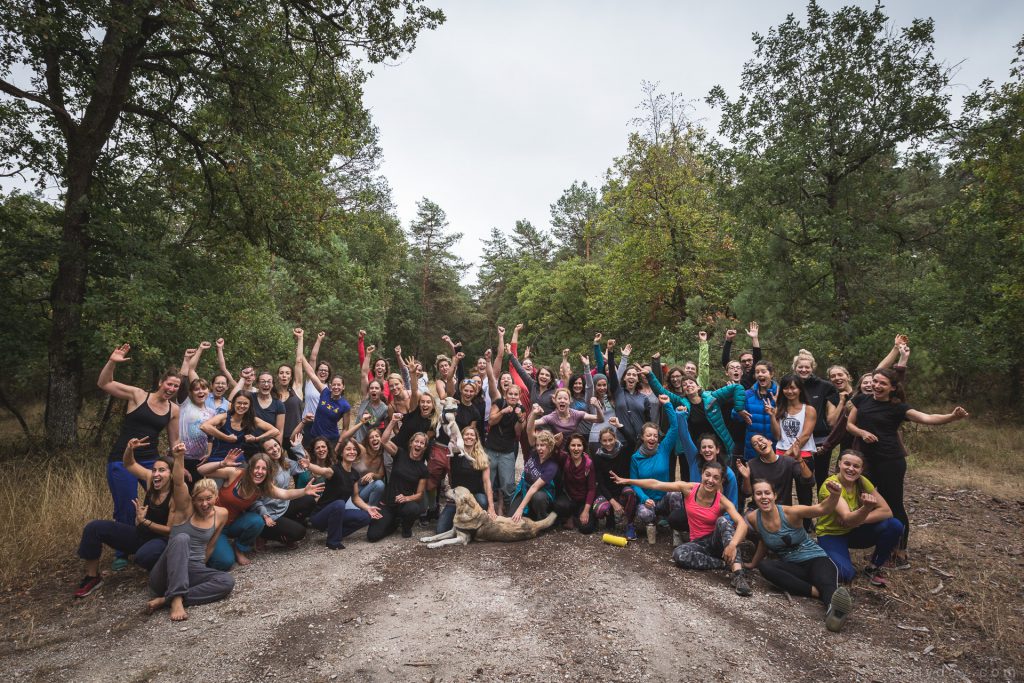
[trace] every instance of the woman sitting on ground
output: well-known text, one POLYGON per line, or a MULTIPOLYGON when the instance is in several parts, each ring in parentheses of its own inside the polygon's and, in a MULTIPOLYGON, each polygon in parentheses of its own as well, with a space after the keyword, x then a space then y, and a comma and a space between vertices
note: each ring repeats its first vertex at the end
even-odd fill
POLYGON ((852 608, 852 598, 846 589, 838 586, 836 566, 821 547, 808 536, 802 525, 802 520, 833 514, 840 497, 841 486, 833 480, 826 481, 822 488, 829 493, 815 506, 784 506, 778 504, 771 483, 758 479, 753 485, 753 497, 756 509, 747 513, 747 521, 759 534, 760 542, 750 563, 743 565, 749 568, 757 568, 766 580, 793 595, 818 598, 826 605, 825 624, 830 631, 839 632, 852 608), (770 549, 779 559, 764 559, 770 549))
POLYGON ((317 502, 317 508, 308 521, 315 528, 327 532, 326 547, 332 550, 344 549, 343 538, 361 528, 380 518, 382 513, 378 507, 368 505, 359 495, 359 478, 354 466, 361 457, 361 447, 350 438, 340 443, 340 463, 334 463, 333 454, 329 454, 326 465, 319 465, 304 459, 299 464, 324 481, 322 494, 317 502))
MULTIPOLYGON (((385 459, 381 431, 376 424, 376 418, 370 412, 363 412, 359 423, 354 424, 342 434, 342 443, 353 438, 360 446, 360 457, 354 465, 354 469, 359 478, 360 496, 369 506, 377 506, 385 488, 385 459)), ((372 387, 376 382, 371 382, 372 387)))
POLYGON ((219 491, 217 501, 227 512, 226 524, 208 561, 211 567, 227 571, 236 563, 246 566, 251 561, 246 554, 250 551, 263 530, 265 523, 263 517, 257 512, 250 509, 261 497, 271 497, 283 500, 291 500, 307 495, 316 495, 323 491, 323 485, 310 482, 302 489, 282 489, 273 484, 271 472, 273 465, 267 454, 259 453, 242 466, 239 462, 242 453, 241 449, 232 449, 222 462, 204 463, 199 468, 200 475, 225 481, 219 491), (234 540, 233 546, 229 538, 234 540))
MULTIPOLYGON (((669 472, 670 455, 677 443, 677 437, 681 428, 686 429, 686 409, 681 406, 675 414, 677 419, 670 421, 668 430, 659 443, 659 429, 655 423, 649 422, 643 425, 640 431, 640 443, 638 449, 631 458, 630 471, 630 478, 636 480, 666 482, 670 481, 669 472)), ((633 489, 636 494, 638 506, 635 521, 636 525, 646 529, 648 542, 652 544, 656 541, 656 523, 659 516, 667 518, 671 512, 679 507, 681 500, 677 497, 665 496, 665 489, 634 484, 633 489)), ((627 525, 627 538, 631 540, 636 539, 636 531, 632 525, 627 525)), ((670 398, 663 394, 658 397, 662 405, 668 405, 670 398)))
MULTIPOLYGON (((290 549, 294 549, 306 535, 306 525, 296 520, 308 517, 315 504, 315 496, 304 495, 299 498, 284 500, 271 496, 263 496, 255 502, 252 509, 262 516, 265 525, 259 536, 260 539, 280 542, 290 549)), ((284 450, 275 439, 265 443, 264 451, 269 457, 273 465, 271 479, 276 487, 283 490, 294 489, 294 478, 304 472, 298 463, 287 456, 284 450)))
MULTIPOLYGON (((491 486, 491 475, 488 456, 480 442, 475 426, 469 425, 461 430, 465 452, 461 454, 454 454, 450 461, 449 485, 452 489, 462 486, 473 494, 481 508, 487 511, 492 518, 497 517, 493 501, 493 492, 491 486)), ((441 511, 436 526, 436 533, 442 533, 448 531, 452 528, 456 511, 455 501, 448 499, 441 511)))
MULTIPOLYGON (((123 465, 126 471, 144 483, 146 491, 144 501, 140 504, 135 500, 136 523, 131 525, 111 520, 94 520, 85 525, 78 551, 78 556, 84 560, 85 576, 73 596, 83 598, 98 588, 102 582, 99 570, 99 562, 103 544, 129 555, 134 555, 135 563, 148 571, 153 568, 166 546, 169 529, 168 522, 173 484, 171 473, 174 460, 164 456, 158 456, 150 470, 138 464, 134 458, 134 450, 148 446, 148 439, 129 439, 123 457, 123 465)), ((184 453, 186 447, 179 441, 175 449, 184 453)))
POLYGON ((612 474, 613 480, 619 483, 666 492, 674 499, 686 498, 684 508, 690 533, 690 541, 675 547, 672 557, 677 566, 684 569, 710 570, 728 568, 732 570, 731 585, 739 596, 748 596, 752 593, 737 551, 746 535, 748 527, 744 519, 728 499, 723 496, 721 490, 725 467, 715 460, 704 465, 700 484, 679 481, 667 482, 648 479, 621 479, 612 474))
POLYGON ((543 413, 543 408, 535 403, 528 419, 527 428, 529 442, 533 447, 531 454, 525 459, 523 471, 511 502, 512 519, 517 522, 525 516, 536 521, 546 518, 551 511, 555 495, 554 483, 559 471, 555 453, 558 447, 558 438, 549 431, 535 432, 531 421, 543 413))
POLYGON ((586 439, 582 434, 574 433, 569 437, 566 451, 561 460, 561 490, 555 500, 554 507, 560 519, 564 520, 568 529, 576 528, 583 534, 589 534, 593 532, 598 521, 591 508, 596 498, 596 474, 594 464, 585 451, 586 439))
POLYGON ((826 495, 825 485, 834 481, 843 487, 841 496, 834 511, 818 519, 816 528, 817 542, 839 569, 839 582, 850 583, 856 575, 849 549, 875 548, 863 571, 873 586, 885 587, 886 580, 882 569, 903 535, 903 524, 894 517, 889 506, 869 479, 863 475, 865 462, 863 455, 858 451, 849 448, 841 453, 835 474, 826 479, 819 493, 819 501, 826 495))
POLYGON ((411 538, 413 525, 422 513, 429 471, 424 461, 429 440, 426 433, 420 432, 413 434, 408 443, 408 449, 399 447, 392 443, 391 434, 400 430, 402 418, 401 413, 395 413, 383 436, 385 445, 393 457, 393 466, 379 510, 380 516, 372 521, 367 532, 367 540, 372 543, 383 539, 400 527, 402 538, 411 538))
POLYGON ((592 459, 595 469, 597 495, 593 505, 593 514, 595 521, 606 518, 606 528, 613 529, 624 523, 629 527, 634 526, 637 504, 637 497, 633 488, 613 483, 609 475, 613 472, 621 477, 629 473, 630 458, 616 437, 617 418, 611 417, 612 425, 603 429, 600 433, 599 446, 594 450, 592 459))
POLYGON ((170 527, 168 545, 149 575, 149 587, 152 597, 147 606, 150 612, 169 605, 171 621, 182 621, 189 618, 185 607, 218 601, 228 596, 234 587, 234 579, 229 573, 206 566, 227 520, 228 511, 216 505, 218 484, 212 479, 203 479, 195 483, 190 494, 185 482, 184 449, 174 449, 174 463, 172 469, 173 490, 168 523, 170 527))

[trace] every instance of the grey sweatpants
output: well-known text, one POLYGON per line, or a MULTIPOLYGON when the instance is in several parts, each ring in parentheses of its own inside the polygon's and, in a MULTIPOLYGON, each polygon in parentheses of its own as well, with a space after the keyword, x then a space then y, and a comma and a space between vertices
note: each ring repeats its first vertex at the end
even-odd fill
POLYGON ((722 553, 727 545, 731 542, 735 531, 735 526, 730 516, 724 515, 717 519, 714 531, 710 534, 695 540, 677 546, 673 552, 673 560, 680 568, 704 570, 720 569, 725 567, 725 562, 721 559, 722 553))
POLYGON ((183 533, 171 537, 164 552, 152 570, 149 577, 149 586, 151 594, 155 597, 163 596, 169 600, 182 595, 184 605, 197 605, 218 601, 228 596, 234 587, 235 579, 230 573, 210 568, 203 564, 189 560, 189 537, 183 533))

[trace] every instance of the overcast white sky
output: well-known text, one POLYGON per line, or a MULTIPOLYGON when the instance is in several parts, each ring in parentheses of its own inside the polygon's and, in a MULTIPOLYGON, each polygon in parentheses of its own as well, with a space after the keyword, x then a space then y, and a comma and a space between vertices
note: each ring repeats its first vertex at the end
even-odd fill
MULTIPOLYGON (((413 53, 398 64, 377 67, 364 96, 380 132, 384 155, 382 171, 390 183, 403 227, 415 216, 415 203, 426 195, 446 210, 452 229, 465 234, 457 251, 468 262, 477 257, 492 225, 507 231, 522 217, 545 229, 549 227, 549 207, 576 178, 600 186, 605 171, 624 150, 630 121, 635 115, 643 80, 660 82, 661 91, 676 91, 688 99, 701 100, 716 83, 735 96, 743 63, 752 56, 751 34, 779 24, 789 12, 805 18, 805 2, 777 1, 714 2, 581 0, 427 0, 445 11, 448 20, 438 30, 422 34, 413 53)), ((1024 3, 989 0, 893 2, 885 11, 899 27, 917 17, 934 17, 937 56, 950 65, 962 62, 952 91, 954 107, 985 78, 1005 81, 1016 44, 1024 32, 1024 3)), ((712 129, 718 124, 713 112, 698 101, 696 113, 712 129)), ((821 5, 831 10, 850 3, 824 0, 821 5)), ((871 2, 854 2, 870 9, 871 2)))

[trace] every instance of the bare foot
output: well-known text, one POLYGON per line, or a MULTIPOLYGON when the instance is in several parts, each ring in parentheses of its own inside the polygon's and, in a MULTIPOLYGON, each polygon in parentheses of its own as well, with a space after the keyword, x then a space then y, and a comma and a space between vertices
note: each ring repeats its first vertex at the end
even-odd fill
POLYGON ((235 548, 236 563, 241 566, 249 565, 252 561, 241 551, 235 548))
POLYGON ((184 607, 182 598, 178 597, 172 599, 170 609, 170 617, 173 622, 180 622, 188 619, 188 614, 184 607))
POLYGON ((166 597, 157 597, 148 601, 146 611, 150 614, 166 606, 166 597))

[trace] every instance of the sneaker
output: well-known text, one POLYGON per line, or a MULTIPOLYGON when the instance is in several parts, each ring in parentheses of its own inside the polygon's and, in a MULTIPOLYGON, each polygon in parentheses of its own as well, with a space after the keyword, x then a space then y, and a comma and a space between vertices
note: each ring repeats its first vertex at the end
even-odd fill
POLYGON ((853 603, 852 598, 848 590, 844 587, 839 587, 832 596, 830 604, 825 615, 825 624, 827 629, 833 632, 840 632, 853 607, 853 603))
POLYGON ((337 545, 333 545, 327 542, 326 547, 331 550, 341 550, 345 549, 345 545, 342 543, 338 543, 337 545))
POLYGON ((668 518, 662 518, 658 520, 657 526, 663 528, 667 528, 669 527, 669 523, 667 519, 668 518))
POLYGON ((626 536, 627 540, 636 540, 637 538, 634 524, 628 524, 626 527, 626 536))
POLYGON ((752 590, 747 579, 745 570, 740 569, 733 572, 731 584, 737 595, 746 597, 752 595, 752 590))
POLYGON ((83 598, 87 596, 97 589, 102 583, 102 578, 99 576, 87 576, 82 579, 78 588, 74 594, 74 598, 83 598))
POLYGON ((672 544, 674 548, 684 543, 682 533, 674 529, 672 533, 672 539, 673 537, 672 544))
POLYGON ((873 567, 869 566, 864 568, 864 574, 868 579, 870 584, 877 587, 887 587, 887 581, 883 569, 879 567, 873 567))
POLYGON ((111 565, 112 571, 117 572, 122 571, 128 567, 129 563, 127 558, 119 557, 114 559, 111 565))
POLYGON ((657 526, 653 524, 647 524, 646 530, 647 540, 649 544, 656 544, 657 526))
POLYGON ((899 555, 894 553, 885 566, 891 568, 898 570, 907 570, 911 568, 911 564, 909 560, 909 556, 906 554, 899 555))

